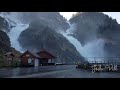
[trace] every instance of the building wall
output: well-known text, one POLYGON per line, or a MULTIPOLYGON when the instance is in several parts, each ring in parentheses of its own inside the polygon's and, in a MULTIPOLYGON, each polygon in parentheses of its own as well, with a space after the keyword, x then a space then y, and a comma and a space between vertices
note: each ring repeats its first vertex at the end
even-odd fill
POLYGON ((34 65, 35 61, 35 58, 27 57, 23 57, 25 58, 21 58, 21 64, 24 65, 34 65), (30 58, 32 60, 30 64, 28 61, 30 58))
POLYGON ((21 61, 21 65, 25 66, 34 65, 35 57, 29 53, 24 54, 20 59, 21 61), (28 61, 30 58, 32 61, 30 64, 28 61))
POLYGON ((44 65, 48 65, 48 59, 40 59, 41 64, 44 65))
POLYGON ((4 61, 5 65, 6 66, 11 66, 14 59, 14 57, 12 56, 5 56, 5 63, 4 61))
POLYGON ((39 66, 39 59, 35 59, 34 66, 39 66))
MULTIPOLYGON (((44 65, 49 65, 48 59, 49 60, 48 58, 43 58, 39 59, 35 57, 35 56, 28 52, 27 52, 25 53, 21 56, 21 64, 25 66, 25 65, 29 65, 31 64, 27 62, 29 61, 27 60, 32 59, 33 63, 33 66, 38 66, 38 62, 39 64, 39 66, 44 65), (37 59, 38 59, 38 60, 37 61, 37 59), (35 60, 36 60, 36 61, 35 62, 35 60)), ((46 56, 44 57, 47 57, 47 55, 45 53, 46 56)), ((50 63, 54 63, 52 62, 50 61, 50 63)), ((54 60, 53 59, 53 61, 54 61, 54 60)))

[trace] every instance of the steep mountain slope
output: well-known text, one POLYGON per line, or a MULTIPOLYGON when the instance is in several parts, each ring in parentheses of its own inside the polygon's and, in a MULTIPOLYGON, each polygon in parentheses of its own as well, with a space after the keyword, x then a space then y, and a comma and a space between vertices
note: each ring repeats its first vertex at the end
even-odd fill
MULTIPOLYGON (((5 18, 1 17, 0 18, 0 57, 4 57, 4 54, 8 52, 15 52, 16 55, 20 55, 20 52, 11 47, 11 44, 9 36, 7 34, 10 30, 9 26, 10 28, 10 26, 8 22, 5 18)), ((2 59, 5 60, 3 58, 0 58, 0 60, 2 59)))
POLYGON ((102 13, 94 12, 85 12, 83 13, 77 13, 77 15, 73 15, 75 16, 71 18, 70 21, 73 25, 73 23, 76 24, 76 28, 73 33, 75 33, 71 35, 73 36, 79 40, 83 46, 92 41, 96 39, 103 39, 105 43, 104 46, 105 53, 106 51, 109 57, 110 56, 115 56, 119 57, 120 55, 120 50, 119 52, 120 46, 120 42, 119 44, 120 38, 120 26, 115 19, 113 19, 107 15, 106 15, 102 13))
POLYGON ((11 50, 10 44, 10 40, 6 33, 0 30, 0 53, 7 52, 11 50))
POLYGON ((7 37, 9 36, 5 33, 9 31, 9 24, 8 23, 4 18, 0 17, 0 53, 2 53, 7 52, 11 50, 11 47, 9 46, 11 46, 9 37, 7 37))
POLYGON ((78 53, 76 49, 63 35, 58 33, 54 30, 47 26, 43 23, 40 22, 42 21, 37 21, 33 23, 33 21, 29 26, 29 28, 25 30, 20 34, 19 41, 21 45, 25 50, 38 51, 42 49, 48 50, 49 51, 54 54, 57 58, 57 62, 72 63, 78 61, 84 61, 84 58, 78 53))

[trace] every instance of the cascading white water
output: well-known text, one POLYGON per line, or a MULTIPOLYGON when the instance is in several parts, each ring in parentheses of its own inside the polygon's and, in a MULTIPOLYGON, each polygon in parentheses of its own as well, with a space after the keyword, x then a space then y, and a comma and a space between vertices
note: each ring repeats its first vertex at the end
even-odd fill
POLYGON ((12 28, 8 34, 9 37, 11 42, 11 46, 15 48, 17 50, 23 52, 23 51, 18 41, 18 38, 21 32, 27 28, 28 28, 29 25, 21 24, 20 23, 18 24, 14 27, 12 28))
POLYGON ((10 30, 11 31, 7 33, 10 39, 11 45, 12 47, 21 52, 23 52, 23 51, 18 41, 18 38, 21 32, 29 27, 29 24, 23 24, 19 21, 17 19, 14 14, 9 15, 5 13, 1 13, 0 16, 6 19, 6 20, 9 24, 10 27, 13 26, 10 30))
MULTIPOLYGON (((75 25, 71 25, 69 22, 70 28, 65 32, 60 32, 63 36, 67 38, 69 42, 73 44, 76 48, 79 53, 89 61, 93 61, 93 57, 103 57, 105 56, 104 47, 104 40, 100 39, 95 39, 92 41, 88 43, 83 46, 81 44, 77 39, 70 35, 71 34, 73 34, 73 32, 75 29, 75 25)), ((102 59, 98 58, 97 61, 102 61, 100 60, 102 59)))
MULTIPOLYGON (((77 39, 72 36, 70 36, 71 33, 72 35, 75 30, 75 26, 73 23, 72 26, 69 22, 67 23, 71 26, 70 27, 66 32, 59 32, 64 35, 63 36, 67 38, 69 41, 71 43, 75 46, 77 50, 81 55, 85 57, 90 61, 91 58, 94 57, 104 57, 105 55, 103 48, 104 44, 104 41, 101 39, 95 39, 92 41, 88 43, 83 46, 81 44, 77 39), (89 56, 90 58, 90 59, 88 58, 89 56)), ((13 47, 17 50, 23 52, 23 51, 18 41, 18 38, 21 32, 30 26, 28 25, 30 24, 23 24, 19 21, 18 20, 15 15, 16 14, 13 14, 9 15, 5 13, 1 13, 0 16, 5 18, 9 24, 11 26, 15 26, 10 30, 11 31, 7 33, 10 39, 12 47, 13 47)))

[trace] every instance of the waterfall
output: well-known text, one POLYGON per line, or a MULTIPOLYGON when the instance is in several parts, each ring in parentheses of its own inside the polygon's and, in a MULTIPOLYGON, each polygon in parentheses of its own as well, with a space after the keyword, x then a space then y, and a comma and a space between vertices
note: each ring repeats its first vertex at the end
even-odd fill
POLYGON ((15 48, 17 50, 23 52, 23 51, 18 41, 19 36, 21 32, 27 28, 28 28, 29 25, 21 24, 17 24, 16 26, 12 28, 8 34, 9 37, 11 42, 11 46, 15 48))
MULTIPOLYGON (((65 33, 63 30, 59 30, 62 32, 60 32, 70 43, 74 45, 76 49, 80 54, 81 55, 87 59, 88 61, 92 61, 90 59, 94 57, 103 57, 105 56, 104 47, 104 40, 100 39, 97 39, 97 38, 89 42, 83 46, 81 44, 77 39, 72 36, 72 33, 73 35, 76 28, 76 25, 74 24, 70 24, 70 22, 67 23, 71 26, 70 27, 65 33)), ((16 15, 15 13, 11 14, 8 14, 3 12, 3 13, 0 14, 0 16, 6 19, 6 20, 9 24, 10 32, 7 33, 9 37, 11 42, 11 46, 15 48, 17 50, 21 52, 25 51, 24 50, 23 51, 18 41, 19 36, 21 32, 29 27, 29 24, 23 24, 18 20, 16 15)))
MULTIPOLYGON (((65 37, 66 37, 67 40, 76 47, 76 49, 82 56, 86 58, 86 60, 91 61, 93 61, 93 57, 103 57, 105 56, 104 47, 104 40, 100 39, 95 39, 90 42, 89 42, 83 46, 81 44, 77 39, 72 36, 71 37, 71 33, 72 35, 75 29, 75 25, 73 23, 72 26, 69 22, 67 23, 71 26, 70 27, 66 32, 59 32, 65 37)), ((97 61, 102 61, 100 60, 102 59, 98 58, 97 61)))
POLYGON ((21 32, 29 27, 29 24, 23 24, 16 18, 14 13, 10 15, 5 13, 6 12, 4 12, 0 14, 0 16, 6 19, 6 20, 9 24, 9 27, 10 31, 6 34, 9 36, 11 44, 11 48, 12 47, 21 52, 25 51, 24 50, 23 51, 19 43, 18 39, 21 32), (11 27, 13 28, 10 28, 11 27))

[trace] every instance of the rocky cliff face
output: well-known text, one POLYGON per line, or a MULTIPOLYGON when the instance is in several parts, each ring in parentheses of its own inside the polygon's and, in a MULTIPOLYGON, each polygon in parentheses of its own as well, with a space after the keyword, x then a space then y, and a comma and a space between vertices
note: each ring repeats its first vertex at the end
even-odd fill
POLYGON ((4 18, 0 17, 0 30, 7 32, 9 31, 9 24, 8 23, 4 18))
POLYGON ((9 38, 6 33, 0 30, 0 51, 1 53, 10 51, 11 50, 10 46, 10 42, 9 38))
POLYGON ((100 38, 104 40, 105 42, 104 49, 108 54, 108 56, 118 56, 116 57, 120 56, 120 50, 119 52, 120 46, 120 42, 119 44, 120 38, 120 23, 119 25, 115 19, 113 19, 107 15, 103 14, 104 13, 92 12, 85 12, 83 13, 79 13, 72 18, 71 17, 70 21, 72 24, 75 23, 77 28, 76 29, 74 32, 73 36, 79 40, 82 44, 83 45, 87 44, 87 43, 92 41, 93 40, 97 38, 98 39, 100 38))
POLYGON ((24 30, 21 34, 19 38, 19 41, 21 45, 25 50, 38 51, 42 49, 48 50, 49 51, 54 54, 57 58, 57 62, 72 63, 78 61, 83 61, 84 59, 77 51, 75 47, 62 35, 58 33, 54 30, 47 26, 43 23, 40 22, 42 21, 37 21, 35 22, 33 24, 33 21, 30 25, 28 29, 24 30))
POLYGON ((11 49, 10 45, 11 47, 10 43, 10 40, 6 33, 7 32, 9 31, 9 24, 8 23, 4 18, 0 17, 0 53, 2 53, 7 52, 11 50, 11 49))
POLYGON ((104 23, 105 18, 110 18, 108 16, 101 13, 95 12, 87 12, 83 13, 78 13, 77 15, 70 19, 70 23, 73 23, 71 24, 75 23, 76 25, 76 30, 74 32, 74 37, 76 37, 83 45, 89 41, 94 39, 96 36, 97 31, 100 25, 103 25, 104 23))

